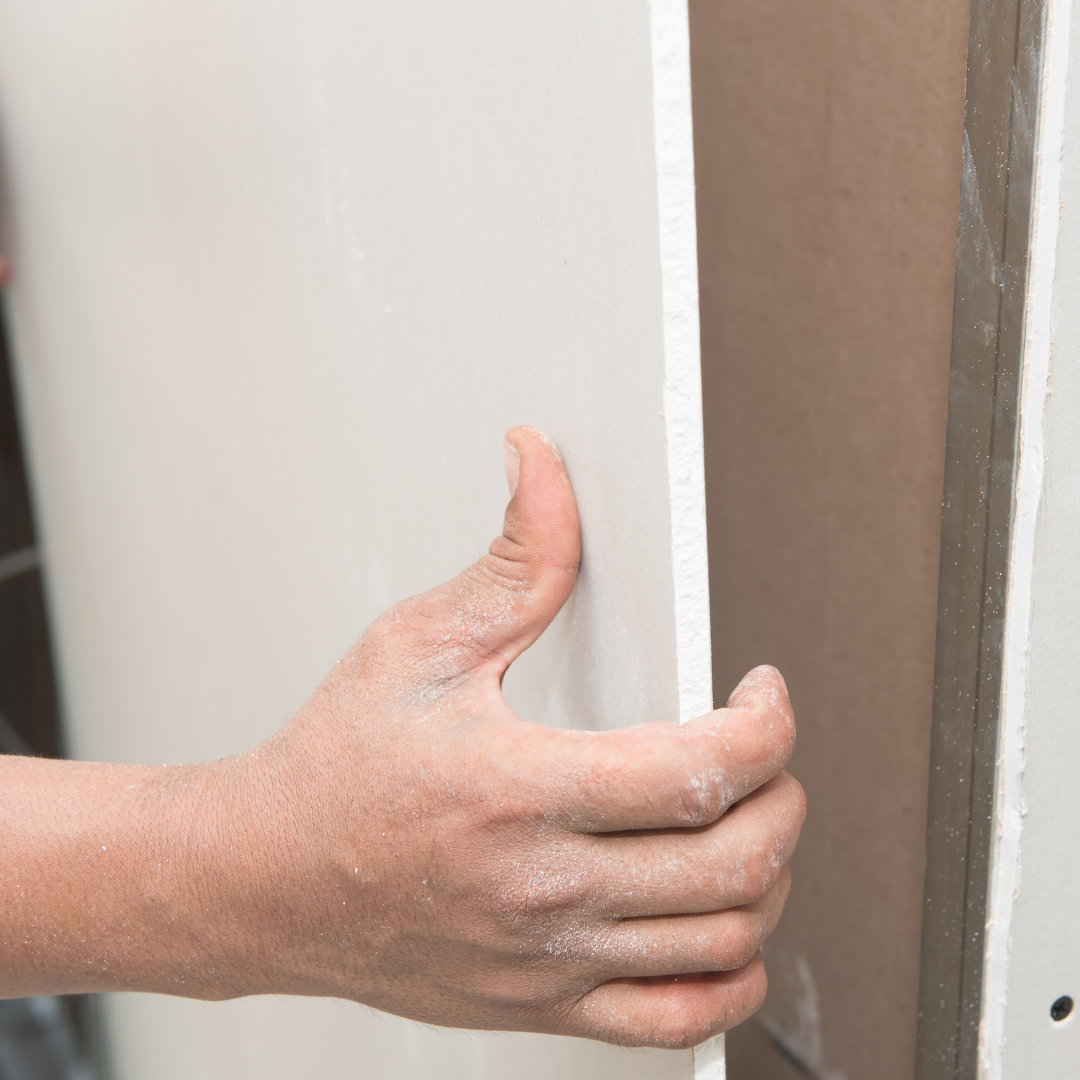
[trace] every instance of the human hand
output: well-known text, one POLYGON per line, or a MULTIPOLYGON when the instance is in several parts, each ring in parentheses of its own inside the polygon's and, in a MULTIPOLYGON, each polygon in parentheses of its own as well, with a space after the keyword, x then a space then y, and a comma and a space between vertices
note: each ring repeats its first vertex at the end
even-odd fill
POLYGON ((751 671, 724 708, 681 727, 664 721, 605 733, 555 730, 519 719, 501 697, 501 679, 509 664, 536 640, 571 593, 579 561, 579 530, 574 496, 556 451, 539 433, 519 427, 508 435, 508 478, 514 490, 503 530, 485 557, 449 583, 392 608, 370 628, 289 724, 263 747, 215 769, 199 826, 211 846, 244 853, 237 862, 212 861, 222 934, 213 949, 228 977, 209 994, 281 992, 341 996, 430 1023, 465 1027, 548 1031, 637 1045, 690 1046, 747 1017, 760 1005, 767 984, 758 949, 779 918, 790 885, 787 864, 805 815, 802 788, 783 771, 794 742, 794 724, 783 681, 772 668, 751 671))
POLYGON ((748 1017, 760 1004, 767 986, 759 948, 777 922, 789 888, 789 859, 805 815, 802 788, 783 771, 794 743, 794 724, 783 680, 771 667, 752 670, 722 709, 681 726, 664 721, 603 733, 550 729, 517 717, 500 694, 502 673, 546 628, 573 588, 580 554, 576 504, 558 453, 539 433, 520 427, 508 434, 507 469, 513 495, 491 552, 452 581, 396 606, 376 621, 283 730, 247 755, 205 765, 162 768, 3 759, 0 813, 0 995, 130 988, 212 999, 259 993, 335 995, 437 1025, 565 1033, 633 1045, 688 1047, 748 1017))

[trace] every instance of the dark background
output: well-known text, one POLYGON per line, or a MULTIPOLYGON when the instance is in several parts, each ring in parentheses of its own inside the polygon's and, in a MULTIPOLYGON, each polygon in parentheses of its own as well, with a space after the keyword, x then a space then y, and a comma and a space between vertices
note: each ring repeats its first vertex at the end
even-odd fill
MULTIPOLYGON (((64 746, 40 562, 21 440, 6 336, 0 312, 0 753, 62 757, 64 746)), ((92 999, 80 996, 0 1001, 0 1080, 99 1080, 104 1074, 92 999)))

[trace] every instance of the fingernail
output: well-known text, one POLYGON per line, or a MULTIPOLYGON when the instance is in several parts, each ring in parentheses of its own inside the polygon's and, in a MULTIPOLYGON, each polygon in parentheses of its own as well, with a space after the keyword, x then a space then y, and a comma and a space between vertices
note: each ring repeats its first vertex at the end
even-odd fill
POLYGON ((518 484, 520 465, 520 456, 516 446, 504 440, 504 464, 510 496, 514 496, 518 484))
POLYGON ((764 685, 771 681, 772 677, 781 677, 779 671, 771 665, 759 665, 746 674, 732 692, 728 700, 728 707, 736 706, 747 698, 756 696, 761 692, 764 685))

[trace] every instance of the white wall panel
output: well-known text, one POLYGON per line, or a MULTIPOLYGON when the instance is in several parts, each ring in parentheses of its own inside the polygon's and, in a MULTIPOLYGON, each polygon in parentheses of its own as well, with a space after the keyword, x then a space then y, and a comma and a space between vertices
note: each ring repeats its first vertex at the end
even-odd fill
MULTIPOLYGON (((391 602, 440 582, 482 553, 499 528, 505 496, 499 443, 509 425, 528 422, 552 434, 564 453, 580 504, 585 548, 581 582, 555 627, 507 678, 508 697, 527 718, 597 728, 691 715, 711 706, 685 5, 618 0, 450 3, 358 0, 0 0, 0 117, 4 242, 18 269, 10 306, 70 732, 79 757, 152 762, 198 760, 242 751, 280 726, 363 627, 391 602)), ((688 1076, 691 1055, 622 1051, 576 1041, 435 1031, 335 1002, 256 1000, 217 1005, 129 995, 109 1008, 119 1080, 146 1078, 688 1076)))
POLYGON ((1080 23, 1073 0, 1049 0, 1039 115, 1038 150, 1021 403, 1020 458, 1010 564, 1002 719, 997 777, 996 837, 987 930, 980 1049, 980 1076, 988 1080, 1075 1076, 1080 1055, 1080 1018, 1075 1007, 1068 1018, 1055 1022, 1050 1006, 1064 995, 1080 1003, 1080 928, 1076 916, 1080 882, 1075 836, 1080 810, 1080 727, 1076 721, 1080 689, 1080 345, 1080 79, 1080 23))

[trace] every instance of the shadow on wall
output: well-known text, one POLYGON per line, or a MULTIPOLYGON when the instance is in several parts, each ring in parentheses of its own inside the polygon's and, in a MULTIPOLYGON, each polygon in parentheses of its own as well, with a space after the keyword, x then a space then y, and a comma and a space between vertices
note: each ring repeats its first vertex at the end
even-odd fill
MULTIPOLYGON (((41 574, 4 333, 0 322, 0 753, 52 757, 62 756, 62 741, 41 574)), ((104 1072, 92 1048, 97 1044, 92 1002, 86 997, 42 997, 0 1001, 0 1080, 103 1080, 104 1072)))

